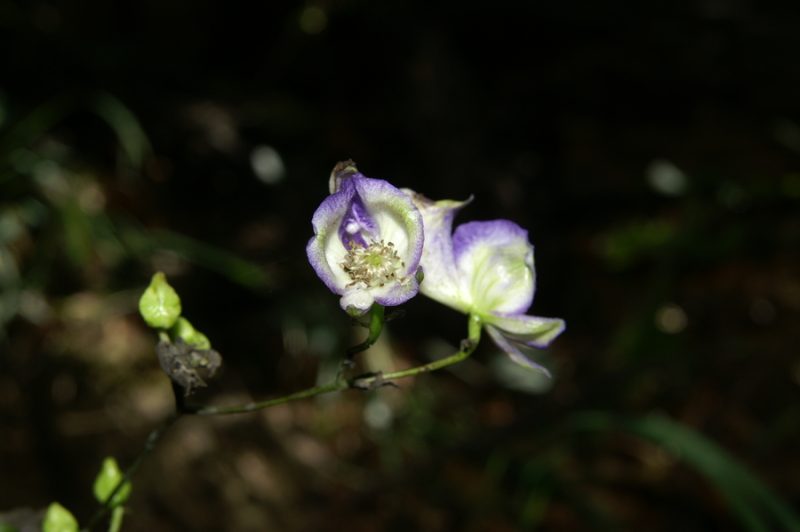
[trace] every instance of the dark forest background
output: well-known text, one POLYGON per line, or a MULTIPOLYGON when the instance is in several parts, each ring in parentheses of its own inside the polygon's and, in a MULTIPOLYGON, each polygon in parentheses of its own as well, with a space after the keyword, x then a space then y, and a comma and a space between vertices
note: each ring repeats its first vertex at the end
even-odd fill
MULTIPOLYGON (((184 312, 225 357, 225 372, 197 400, 217 404, 243 402, 304 388, 334 375, 345 349, 362 338, 304 260, 312 212, 327 193, 327 177, 335 162, 352 157, 364 173, 437 198, 476 198, 458 220, 508 218, 528 229, 536 249, 538 290, 531 313, 565 318, 569 329, 537 359, 553 371, 553 381, 510 367, 489 341, 462 365, 371 393, 347 392, 240 416, 180 420, 136 476, 124 530, 425 530, 797 530, 800 460, 800 326, 800 12, 794 3, 711 0, 692 2, 366 2, 353 0, 292 3, 40 1, 0 2, 0 512, 61 501, 83 522, 95 509, 90 485, 104 455, 129 465, 149 433, 172 409, 172 393, 153 352, 155 338, 139 319, 135 303, 155 270, 164 270, 183 299, 184 312)), ((448 354, 467 332, 464 317, 420 296, 360 363, 368 370, 403 368, 448 354)))

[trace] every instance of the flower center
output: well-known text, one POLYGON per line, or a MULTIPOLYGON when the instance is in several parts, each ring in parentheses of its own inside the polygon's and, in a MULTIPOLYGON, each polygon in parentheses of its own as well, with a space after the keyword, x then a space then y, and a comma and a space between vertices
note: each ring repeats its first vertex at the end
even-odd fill
POLYGON ((351 287, 362 283, 368 287, 383 287, 386 283, 397 280, 400 273, 405 267, 405 263, 400 257, 392 242, 386 243, 382 240, 372 242, 365 247, 351 241, 344 261, 340 265, 353 281, 346 286, 351 287))

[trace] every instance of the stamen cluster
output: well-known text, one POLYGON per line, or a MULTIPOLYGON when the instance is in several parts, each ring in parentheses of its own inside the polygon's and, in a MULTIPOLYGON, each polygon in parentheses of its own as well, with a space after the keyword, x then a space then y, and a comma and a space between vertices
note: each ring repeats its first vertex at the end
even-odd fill
POLYGON ((393 243, 381 241, 373 241, 366 247, 351 242, 344 261, 340 265, 352 280, 346 287, 352 287, 362 284, 367 287, 382 287, 387 283, 398 280, 398 276, 405 268, 405 263, 398 254, 393 243))

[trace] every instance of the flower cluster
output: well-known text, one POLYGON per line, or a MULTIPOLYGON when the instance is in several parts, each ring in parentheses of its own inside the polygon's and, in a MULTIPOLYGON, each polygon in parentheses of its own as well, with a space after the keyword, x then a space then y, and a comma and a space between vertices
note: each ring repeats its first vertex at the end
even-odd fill
POLYGON ((527 358, 520 347, 545 347, 564 330, 564 320, 525 315, 532 302, 535 288, 533 248, 524 229, 508 220, 469 222, 452 229, 454 215, 470 201, 433 201, 408 189, 399 190, 384 180, 366 178, 350 160, 335 166, 330 181, 331 195, 322 202, 311 220, 315 233, 307 247, 308 257, 316 273, 333 292, 341 296, 340 305, 352 315, 363 315, 376 303, 385 306, 400 305, 421 291, 425 295, 458 311, 477 317, 496 344, 518 364, 549 374, 546 369, 527 358), (420 265, 425 280, 419 283, 420 265))

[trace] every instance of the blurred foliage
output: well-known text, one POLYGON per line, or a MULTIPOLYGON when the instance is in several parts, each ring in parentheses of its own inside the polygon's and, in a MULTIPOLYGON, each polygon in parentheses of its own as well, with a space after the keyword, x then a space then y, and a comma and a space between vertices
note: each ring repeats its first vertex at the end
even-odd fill
MULTIPOLYGON (((172 409, 172 393, 153 352, 154 338, 137 316, 137 299, 155 271, 167 272, 194 324, 226 355, 226 373, 197 400, 233 404, 295 390, 333 377, 346 348, 363 340, 304 261, 312 211, 327 192, 326 178, 335 161, 352 157, 364 172, 439 198, 476 197, 463 219, 509 218, 529 229, 536 248, 538 291, 533 312, 566 318, 568 331, 541 356, 554 380, 521 379, 489 343, 460 366, 371 394, 345 393, 232 418, 183 419, 140 470, 124 530, 515 530, 796 530, 800 490, 798 453, 800 309, 800 134, 798 9, 786 3, 757 5, 735 1, 608 6, 585 2, 482 5, 354 2, 220 6, 210 1, 122 4, 93 1, 81 4, 0 2, 0 44, 6 51, 0 101, 0 479, 0 523, 29 522, 56 499, 83 521, 97 506, 90 491, 99 458, 113 453, 124 468, 138 453, 146 436, 172 409)), ((397 369, 448 354, 463 335, 462 316, 418 297, 358 361, 368 371, 397 369)))

